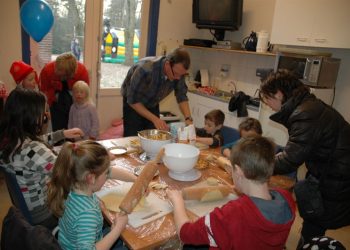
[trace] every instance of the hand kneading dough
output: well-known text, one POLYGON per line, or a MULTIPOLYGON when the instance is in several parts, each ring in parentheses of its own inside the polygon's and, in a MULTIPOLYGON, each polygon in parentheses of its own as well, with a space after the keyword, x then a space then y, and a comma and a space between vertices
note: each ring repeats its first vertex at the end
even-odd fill
POLYGON ((200 201, 203 202, 211 201, 220 200, 224 198, 222 194, 219 190, 214 190, 209 192, 208 192, 205 194, 203 196, 200 201))
MULTIPOLYGON (((119 206, 122 201, 124 197, 124 195, 111 192, 113 193, 106 194, 105 196, 101 197, 101 199, 104 203, 107 209, 114 212, 120 212, 119 206)), ((133 209, 134 212, 142 210, 146 205, 146 200, 143 196, 137 206, 133 209)))
POLYGON ((158 190, 165 189, 169 186, 168 185, 164 183, 152 182, 151 182, 149 186, 154 189, 158 190))

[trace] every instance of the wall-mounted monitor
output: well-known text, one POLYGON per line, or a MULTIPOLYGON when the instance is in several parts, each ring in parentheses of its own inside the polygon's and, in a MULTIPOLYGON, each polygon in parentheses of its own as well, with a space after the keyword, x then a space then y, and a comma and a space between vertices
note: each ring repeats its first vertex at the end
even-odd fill
POLYGON ((224 40, 225 30, 233 31, 238 30, 242 23, 243 0, 193 0, 192 18, 192 22, 196 23, 196 27, 200 29, 209 29, 214 31, 214 35, 217 40, 224 40))

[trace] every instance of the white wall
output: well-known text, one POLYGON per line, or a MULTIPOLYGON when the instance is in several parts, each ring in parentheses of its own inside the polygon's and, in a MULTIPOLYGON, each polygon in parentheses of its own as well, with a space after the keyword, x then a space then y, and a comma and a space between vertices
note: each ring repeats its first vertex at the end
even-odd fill
POLYGON ((21 45, 21 41, 19 11, 19 0, 5 1, 1 0, 0 3, 0 32, 1 36, 0 43, 0 80, 6 83, 7 90, 11 90, 15 87, 15 83, 12 77, 9 72, 10 67, 13 61, 17 60, 21 60, 22 56, 21 45))

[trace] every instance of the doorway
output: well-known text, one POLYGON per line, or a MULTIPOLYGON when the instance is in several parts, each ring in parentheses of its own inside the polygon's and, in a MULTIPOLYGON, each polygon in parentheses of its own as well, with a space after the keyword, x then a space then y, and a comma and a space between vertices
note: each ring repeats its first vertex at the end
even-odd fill
POLYGON ((103 129, 109 126, 110 121, 115 118, 122 118, 122 102, 120 94, 120 88, 128 70, 133 63, 137 61, 139 57, 145 56, 145 51, 147 36, 143 30, 148 30, 148 16, 150 0, 95 0, 91 1, 81 0, 48 0, 54 14, 55 20, 53 27, 48 35, 39 43, 30 38, 31 60, 32 66, 39 72, 46 63, 55 59, 59 54, 69 51, 76 55, 77 59, 85 65, 89 72, 91 87, 91 96, 96 105, 99 112, 101 128, 103 129))

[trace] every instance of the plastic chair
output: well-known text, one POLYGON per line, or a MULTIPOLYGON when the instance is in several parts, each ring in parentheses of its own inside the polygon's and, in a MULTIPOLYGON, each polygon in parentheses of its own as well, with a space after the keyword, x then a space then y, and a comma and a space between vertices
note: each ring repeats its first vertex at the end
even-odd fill
POLYGON ((230 143, 231 143, 238 140, 240 137, 239 131, 237 129, 226 126, 223 126, 221 130, 222 135, 224 140, 223 143, 224 145, 230 143))
POLYGON ((22 193, 18 184, 17 181, 15 174, 8 172, 4 167, 0 166, 0 171, 3 172, 5 179, 8 191, 13 205, 20 210, 23 215, 27 220, 31 225, 32 223, 32 218, 31 213, 30 213, 22 193))

